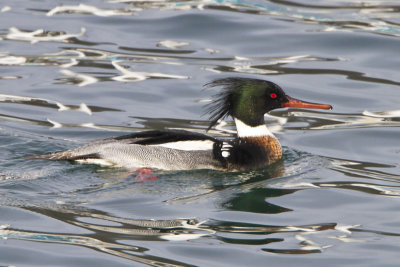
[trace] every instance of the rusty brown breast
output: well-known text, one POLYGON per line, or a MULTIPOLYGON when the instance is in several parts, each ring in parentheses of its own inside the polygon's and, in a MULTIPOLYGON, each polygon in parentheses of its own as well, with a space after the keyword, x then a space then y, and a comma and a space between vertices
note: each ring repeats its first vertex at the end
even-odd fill
POLYGON ((272 136, 261 136, 259 137, 248 137, 240 138, 240 139, 248 144, 251 144, 260 149, 264 152, 267 159, 267 164, 271 164, 282 158, 282 148, 277 138, 276 138, 272 136))
POLYGON ((275 137, 269 136, 258 136, 256 137, 241 137, 236 140, 231 149, 229 157, 225 158, 226 169, 232 171, 241 171, 258 169, 263 168, 281 159, 282 155, 282 148, 279 142, 275 137))

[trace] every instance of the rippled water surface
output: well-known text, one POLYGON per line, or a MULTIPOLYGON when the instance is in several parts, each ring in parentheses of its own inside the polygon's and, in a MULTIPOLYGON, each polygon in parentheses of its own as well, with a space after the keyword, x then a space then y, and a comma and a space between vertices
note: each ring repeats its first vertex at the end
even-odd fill
MULTIPOLYGON (((400 5, 398 1, 375 1, 327 0, 311 1, 205 0, 201 1, 127 0, 52 1, 4 0, 0 3, 0 234, 0 266, 281 266, 398 266, 400 246, 400 132, 399 81, 400 51, 400 5), (284 160, 261 171, 238 173, 206 171, 169 172, 156 171, 154 179, 142 181, 127 171, 90 165, 27 160, 22 157, 67 149, 94 140, 140 130, 174 128, 205 132, 209 124, 202 107, 216 91, 201 89, 210 80, 229 76, 239 76, 268 79, 282 86, 289 95, 314 102, 329 103, 335 108, 331 111, 276 110, 265 121, 284 146, 284 160)), ((234 125, 228 120, 208 133, 215 136, 231 136, 234 125)))

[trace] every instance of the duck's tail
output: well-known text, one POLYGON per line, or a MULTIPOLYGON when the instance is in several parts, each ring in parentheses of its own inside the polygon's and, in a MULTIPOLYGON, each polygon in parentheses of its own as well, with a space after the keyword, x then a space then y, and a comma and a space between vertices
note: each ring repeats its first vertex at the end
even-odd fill
POLYGON ((96 154, 77 155, 77 154, 70 151, 66 151, 62 152, 56 152, 54 153, 37 155, 29 156, 24 157, 24 159, 33 160, 71 160, 90 159, 98 158, 100 157, 96 154))

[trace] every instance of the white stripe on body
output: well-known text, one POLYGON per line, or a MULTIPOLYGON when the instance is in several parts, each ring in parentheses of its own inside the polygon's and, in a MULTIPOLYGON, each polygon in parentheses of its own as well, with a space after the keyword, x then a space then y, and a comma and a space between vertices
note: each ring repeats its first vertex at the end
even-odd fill
POLYGON ((151 145, 149 146, 156 147, 162 147, 180 150, 190 151, 199 150, 212 150, 213 148, 214 142, 210 140, 197 140, 195 141, 185 141, 171 142, 163 144, 151 145))

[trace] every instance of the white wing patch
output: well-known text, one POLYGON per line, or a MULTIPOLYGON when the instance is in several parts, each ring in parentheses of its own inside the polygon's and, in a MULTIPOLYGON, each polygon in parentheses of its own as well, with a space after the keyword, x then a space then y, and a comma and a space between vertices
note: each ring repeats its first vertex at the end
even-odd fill
POLYGON ((191 151, 194 150, 212 150, 213 148, 214 142, 210 140, 197 140, 195 141, 185 141, 171 142, 163 144, 151 145, 152 146, 156 146, 174 149, 181 150, 191 151))

